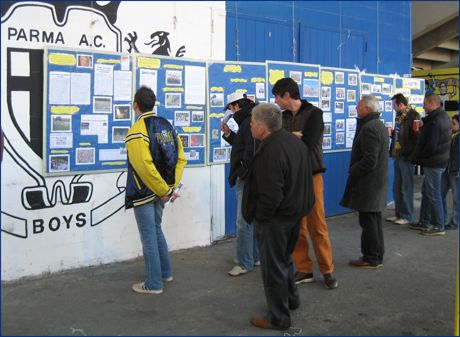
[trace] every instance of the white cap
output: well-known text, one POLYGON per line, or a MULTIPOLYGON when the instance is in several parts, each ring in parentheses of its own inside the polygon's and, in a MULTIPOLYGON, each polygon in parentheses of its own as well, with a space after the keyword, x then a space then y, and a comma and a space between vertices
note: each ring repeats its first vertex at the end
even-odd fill
POLYGON ((241 99, 245 98, 245 94, 241 92, 234 92, 227 96, 227 105, 231 103, 233 103, 241 99))

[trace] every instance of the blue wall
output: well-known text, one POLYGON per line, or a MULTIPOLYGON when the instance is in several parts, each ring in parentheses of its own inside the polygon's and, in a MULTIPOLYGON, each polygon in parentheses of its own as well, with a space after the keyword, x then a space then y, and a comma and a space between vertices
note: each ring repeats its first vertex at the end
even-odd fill
MULTIPOLYGON (((319 64, 323 66, 366 69, 367 73, 392 74, 409 74, 411 65, 411 3, 407 1, 376 2, 372 1, 278 1, 226 1, 226 59, 231 60, 263 62, 269 60, 319 64)), ((325 206, 327 216, 344 213, 348 211, 338 205, 346 181, 350 152, 325 154, 325 162, 328 170, 324 176, 325 182, 325 206)), ((226 186, 226 234, 235 234, 235 193, 226 186)), ((390 160, 390 187, 393 179, 392 160, 390 160)), ((388 200, 393 199, 389 188, 388 200)))

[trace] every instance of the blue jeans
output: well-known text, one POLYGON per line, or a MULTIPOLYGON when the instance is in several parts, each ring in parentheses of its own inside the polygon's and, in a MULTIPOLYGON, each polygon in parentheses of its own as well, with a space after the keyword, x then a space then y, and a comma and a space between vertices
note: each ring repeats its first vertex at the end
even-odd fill
POLYGON ((458 220, 459 216, 458 207, 458 182, 459 178, 458 176, 458 172, 453 172, 449 173, 448 170, 445 170, 442 180, 442 197, 444 216, 444 225, 450 224, 453 226, 458 228, 458 220), (453 190, 452 191, 453 208, 451 221, 449 222, 448 216, 447 201, 446 199, 449 189, 453 190))
POLYGON ((158 290, 163 288, 163 279, 173 276, 168 252, 168 247, 161 227, 162 217, 164 206, 161 200, 156 200, 141 206, 134 207, 134 212, 138 227, 143 248, 144 261, 146 278, 145 285, 146 289, 158 290))
POLYGON ((444 213, 441 190, 442 182, 442 175, 445 169, 443 168, 437 168, 423 167, 425 177, 422 186, 422 206, 420 218, 420 222, 425 225, 431 225, 443 229, 444 227, 444 213))
POLYGON ((395 201, 395 216, 410 221, 408 222, 413 222, 413 183, 414 165, 402 157, 397 157, 394 161, 394 172, 395 176, 394 178, 393 193, 395 201))
POLYGON ((235 186, 237 199, 237 217, 236 221, 237 227, 237 255, 238 265, 249 271, 253 270, 255 261, 259 261, 259 249, 254 229, 252 224, 248 224, 243 217, 242 212, 242 200, 244 188, 244 181, 238 179, 235 186))

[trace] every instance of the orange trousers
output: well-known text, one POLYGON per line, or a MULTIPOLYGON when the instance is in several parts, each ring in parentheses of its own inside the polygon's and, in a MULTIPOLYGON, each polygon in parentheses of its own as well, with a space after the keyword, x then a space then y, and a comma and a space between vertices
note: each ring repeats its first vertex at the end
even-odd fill
POLYGON ((292 255, 297 271, 305 273, 311 273, 313 269, 313 263, 308 254, 309 246, 307 237, 310 236, 313 247, 319 267, 320 272, 324 274, 333 272, 334 268, 332 260, 332 249, 327 226, 325 219, 324 202, 324 190, 322 174, 318 173, 313 176, 314 193, 315 197, 315 203, 311 212, 301 220, 301 226, 298 239, 294 251, 292 255))

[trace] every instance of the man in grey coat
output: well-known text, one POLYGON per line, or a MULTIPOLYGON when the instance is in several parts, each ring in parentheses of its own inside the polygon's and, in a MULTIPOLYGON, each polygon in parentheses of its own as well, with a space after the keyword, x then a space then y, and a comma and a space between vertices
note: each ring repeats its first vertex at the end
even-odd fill
POLYGON ((384 243, 382 224, 382 212, 386 205, 388 177, 388 160, 389 138, 385 127, 379 118, 380 114, 378 111, 379 105, 378 99, 373 96, 363 96, 357 107, 358 122, 353 144, 348 178, 343 197, 340 204, 359 212, 359 223, 362 228, 361 241, 361 247, 362 255, 359 259, 350 261, 350 265, 362 268, 375 269, 383 267, 384 243))

